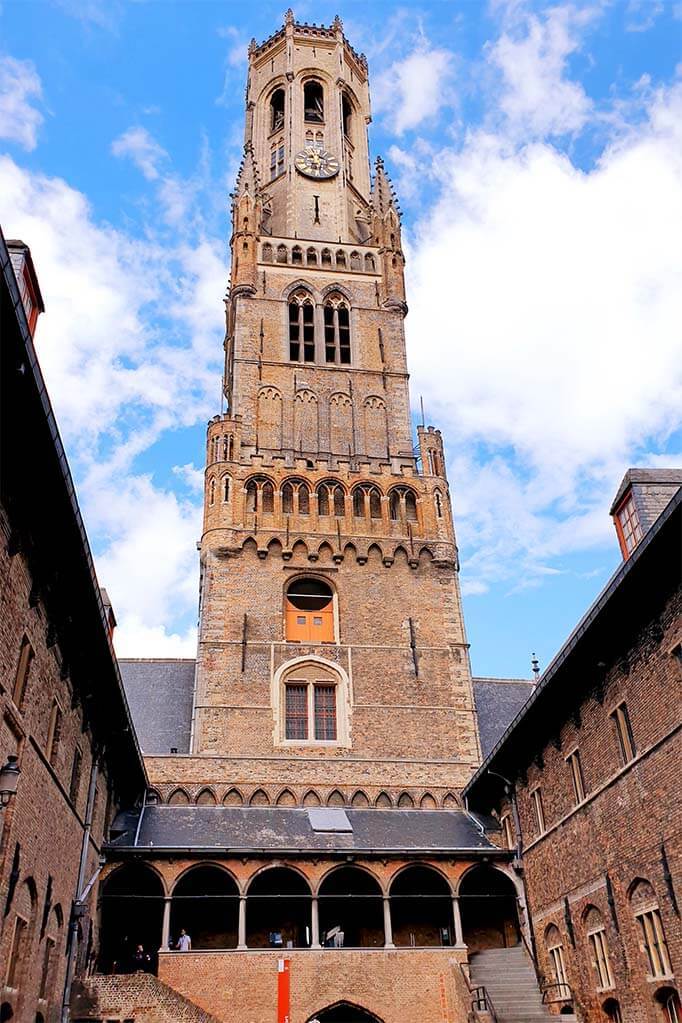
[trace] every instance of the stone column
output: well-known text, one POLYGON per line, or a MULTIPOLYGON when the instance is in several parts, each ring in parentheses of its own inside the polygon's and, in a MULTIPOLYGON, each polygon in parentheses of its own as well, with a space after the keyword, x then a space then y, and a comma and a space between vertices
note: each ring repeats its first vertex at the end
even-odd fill
POLYGON ((392 925, 390 907, 390 897, 384 894, 383 899, 383 912, 384 922, 385 942, 384 947, 389 948, 394 948, 395 946, 393 940, 392 925))
POLYGON ((170 936, 171 897, 164 897, 164 904, 162 926, 161 945, 159 951, 167 951, 169 946, 170 936))
POLYGON ((455 947, 466 949, 466 946, 464 942, 461 917, 459 897, 454 895, 452 899, 455 937, 455 947))
POLYGON ((311 900, 311 948, 320 948, 319 923, 319 905, 317 896, 313 896, 311 900))
POLYGON ((247 948, 246 941, 246 896, 240 894, 239 901, 238 930, 238 949, 242 950, 247 948))

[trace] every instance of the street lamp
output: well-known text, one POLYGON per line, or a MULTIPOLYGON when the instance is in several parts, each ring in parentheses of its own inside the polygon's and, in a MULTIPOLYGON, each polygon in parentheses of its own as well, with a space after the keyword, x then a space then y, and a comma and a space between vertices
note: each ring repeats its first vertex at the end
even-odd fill
POLYGON ((6 763, 0 770, 0 807, 3 808, 7 806, 12 798, 16 794, 19 776, 21 772, 17 762, 18 759, 16 755, 9 755, 6 763))

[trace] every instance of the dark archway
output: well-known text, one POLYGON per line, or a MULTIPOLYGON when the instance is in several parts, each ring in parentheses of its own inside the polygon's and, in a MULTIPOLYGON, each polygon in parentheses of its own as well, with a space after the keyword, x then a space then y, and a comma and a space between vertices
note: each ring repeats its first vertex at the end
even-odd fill
POLYGON ((246 945, 251 948, 281 947, 304 948, 311 944, 311 893, 306 880, 294 870, 284 867, 272 867, 258 874, 249 885, 246 906, 246 945))
POLYGON ((333 870, 322 882, 319 892, 319 915, 320 939, 322 944, 335 947, 380 947, 384 946, 383 906, 382 893, 377 881, 366 872, 358 868, 349 866, 333 870))
POLYGON ((487 949, 516 946, 520 941, 516 890, 510 878, 500 871, 488 866, 477 866, 468 872, 461 881, 459 891, 464 941, 471 952, 487 949))
POLYGON ((451 890, 446 880, 436 871, 426 866, 414 865, 401 872, 391 885, 390 893, 393 939, 395 946, 441 946, 453 944, 453 914, 451 890))
POLYGON ((5 1001, 0 1007, 0 1023, 6 1023, 14 1018, 14 1012, 10 1003, 5 1001))
POLYGON ((182 929, 189 935, 193 949, 219 949, 236 947, 238 942, 239 892, 235 881, 226 871, 214 865, 206 864, 191 868, 177 881, 172 894, 170 931, 172 947, 176 945, 182 929))
POLYGON ((151 957, 148 968, 155 969, 158 949, 161 943, 164 893, 162 884, 157 874, 149 867, 141 863, 130 863, 116 870, 106 878, 102 886, 100 899, 101 911, 101 933, 99 963, 100 969, 105 972, 132 972, 135 968, 133 956, 138 945, 142 945, 145 952, 151 957))
POLYGON ((308 1023, 383 1023, 377 1016, 359 1006, 344 1001, 335 1004, 315 1014, 309 1019, 308 1023))

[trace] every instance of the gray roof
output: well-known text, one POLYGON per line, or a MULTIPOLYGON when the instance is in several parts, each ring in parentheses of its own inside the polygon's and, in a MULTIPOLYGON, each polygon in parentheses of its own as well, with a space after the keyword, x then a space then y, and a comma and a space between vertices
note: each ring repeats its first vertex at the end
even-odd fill
POLYGON ((141 823, 137 814, 127 814, 124 833, 112 843, 111 849, 134 849, 213 851, 241 853, 246 852, 372 852, 408 851, 417 852, 468 850, 494 853, 496 849, 483 834, 480 826, 466 812, 459 810, 448 811, 355 809, 345 808, 338 830, 318 830, 314 815, 305 808, 198 806, 174 806, 157 804, 144 807, 141 823))
POLYGON ((534 684, 531 680, 487 678, 473 678, 474 697, 478 721, 482 753, 484 758, 490 753, 509 725, 519 712, 533 692, 534 684))
POLYGON ((121 659, 118 663, 139 743, 145 755, 168 755, 173 747, 180 753, 189 753, 194 683, 195 659, 121 659))
MULTIPOLYGON (((623 498, 628 488, 633 485, 640 485, 644 487, 663 488, 667 495, 667 499, 663 499, 662 506, 658 508, 658 514, 662 511, 682 483, 682 468, 630 468, 624 475, 610 509, 610 514, 613 514, 623 498)), ((647 527, 652 523, 647 523, 647 527)))

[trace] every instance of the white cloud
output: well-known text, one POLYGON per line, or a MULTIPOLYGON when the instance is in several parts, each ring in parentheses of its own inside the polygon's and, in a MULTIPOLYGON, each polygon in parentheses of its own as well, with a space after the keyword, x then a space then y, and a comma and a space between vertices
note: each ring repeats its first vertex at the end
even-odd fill
POLYGON ((478 133, 471 136, 461 150, 441 153, 438 164, 443 193, 413 239, 408 286, 411 312, 407 324, 413 395, 424 394, 431 419, 444 425, 453 458, 451 477, 470 582, 540 576, 558 555, 599 543, 609 530, 608 503, 625 468, 648 446, 656 448, 682 424, 682 276, 679 257, 682 211, 682 85, 650 96, 648 121, 612 142, 589 174, 574 167, 567 156, 544 142, 511 149, 506 138, 478 133))
POLYGON ((375 79, 373 85, 373 98, 375 109, 387 117, 393 130, 399 135, 418 126, 425 121, 434 121, 443 107, 452 104, 454 99, 450 86, 453 70, 454 55, 446 49, 432 47, 425 39, 421 39, 415 49, 405 58, 395 62, 375 79))
POLYGON ((197 468, 193 463, 187 463, 183 465, 175 465, 172 470, 175 476, 183 482, 189 489, 195 493, 203 493, 204 483, 204 472, 201 468, 197 468))
POLYGON ((139 126, 129 128, 110 144, 113 155, 121 158, 126 157, 130 158, 148 181, 156 181, 160 176, 159 166, 168 161, 168 154, 153 138, 146 128, 139 126))
POLYGON ((42 85, 38 74, 32 61, 0 56, 0 137, 17 143, 27 150, 34 150, 37 144, 37 133, 44 119, 42 114, 33 104, 42 98, 42 85))
POLYGON ((578 10, 571 6, 555 6, 541 16, 533 15, 521 19, 521 25, 504 32, 489 51, 489 62, 502 73, 504 82, 499 104, 508 121, 507 129, 524 139, 580 132, 592 112, 592 103, 582 85, 565 77, 568 58, 579 49, 581 42, 580 33, 596 14, 595 8, 584 7, 578 10))

